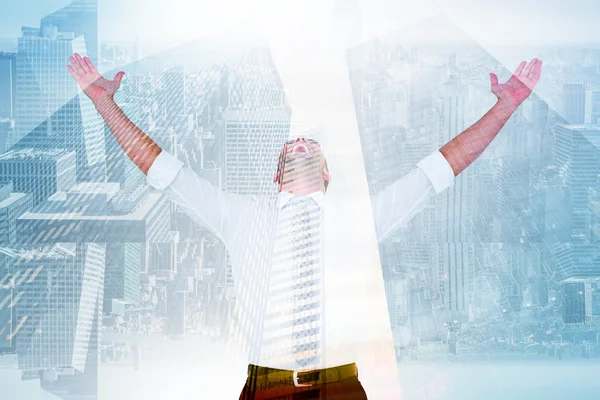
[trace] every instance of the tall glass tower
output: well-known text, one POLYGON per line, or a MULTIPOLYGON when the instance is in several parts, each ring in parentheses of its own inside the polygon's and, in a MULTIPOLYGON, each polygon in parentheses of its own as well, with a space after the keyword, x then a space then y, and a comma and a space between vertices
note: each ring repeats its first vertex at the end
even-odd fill
POLYGON ((6 53, 0 52, 0 119, 6 118, 9 119, 14 119, 14 102, 16 90, 16 54, 12 53, 6 53))
POLYGON ((80 181, 105 181, 105 152, 103 123, 90 100, 79 90, 76 83, 66 68, 69 56, 76 52, 94 59, 90 50, 97 51, 94 40, 88 49, 89 36, 97 37, 96 19, 90 18, 90 26, 85 24, 86 19, 80 20, 80 12, 69 11, 78 4, 88 2, 76 1, 70 5, 42 19, 41 28, 23 27, 18 43, 17 60, 17 92, 15 108, 15 128, 13 137, 8 140, 7 147, 45 149, 52 147, 77 151, 77 176, 80 181))
POLYGON ((75 0, 62 8, 42 18, 41 23, 41 28, 48 26, 55 26, 61 32, 73 32, 75 37, 82 36, 85 38, 85 43, 87 50, 88 56, 96 65, 98 61, 99 44, 98 39, 98 0, 75 0))

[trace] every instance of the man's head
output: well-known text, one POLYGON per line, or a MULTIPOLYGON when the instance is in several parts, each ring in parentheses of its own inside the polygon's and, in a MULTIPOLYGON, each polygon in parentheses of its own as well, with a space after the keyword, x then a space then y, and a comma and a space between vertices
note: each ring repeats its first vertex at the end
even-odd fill
POLYGON ((280 153, 277 172, 274 178, 274 183, 279 183, 279 192, 288 192, 296 194, 308 194, 314 192, 321 191, 325 192, 331 178, 328 169, 326 160, 321 150, 320 144, 314 140, 301 137, 287 141, 284 145, 280 153))

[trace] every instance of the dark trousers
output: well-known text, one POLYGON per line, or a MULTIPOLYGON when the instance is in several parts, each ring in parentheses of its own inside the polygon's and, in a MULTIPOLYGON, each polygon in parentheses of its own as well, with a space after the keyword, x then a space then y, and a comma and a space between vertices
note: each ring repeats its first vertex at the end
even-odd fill
POLYGON ((366 393, 356 375, 336 382, 329 382, 311 386, 297 387, 293 383, 277 384, 278 383, 257 385, 255 377, 250 373, 240 396, 239 400, 367 400, 366 393))

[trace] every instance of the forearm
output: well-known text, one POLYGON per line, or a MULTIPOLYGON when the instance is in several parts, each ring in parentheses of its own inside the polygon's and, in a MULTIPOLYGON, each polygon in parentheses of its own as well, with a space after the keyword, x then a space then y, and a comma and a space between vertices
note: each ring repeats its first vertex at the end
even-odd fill
POLYGON ((442 147, 440 151, 452 167, 455 176, 458 175, 480 156, 496 136, 517 108, 516 106, 511 105, 498 101, 482 118, 442 147))
POLYGON ((131 121, 111 98, 104 101, 99 101, 95 102, 96 108, 113 134, 119 144, 123 149, 127 155, 144 174, 147 174, 154 161, 162 150, 156 143, 131 121))

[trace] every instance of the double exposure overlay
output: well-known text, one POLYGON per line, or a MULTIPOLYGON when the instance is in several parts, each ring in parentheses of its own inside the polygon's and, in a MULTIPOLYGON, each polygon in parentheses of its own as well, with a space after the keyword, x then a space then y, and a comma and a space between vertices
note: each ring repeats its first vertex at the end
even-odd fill
POLYGON ((583 28, 593 26, 596 6, 584 0, 483 5, 474 0, 408 2, 339 0, 297 2, 251 1, 74 0, 3 1, 0 5, 0 399, 140 400, 265 398, 358 399, 596 399, 600 352, 600 42, 583 28), (115 90, 107 107, 99 82, 115 90), (96 71, 105 81, 84 81, 96 71))

